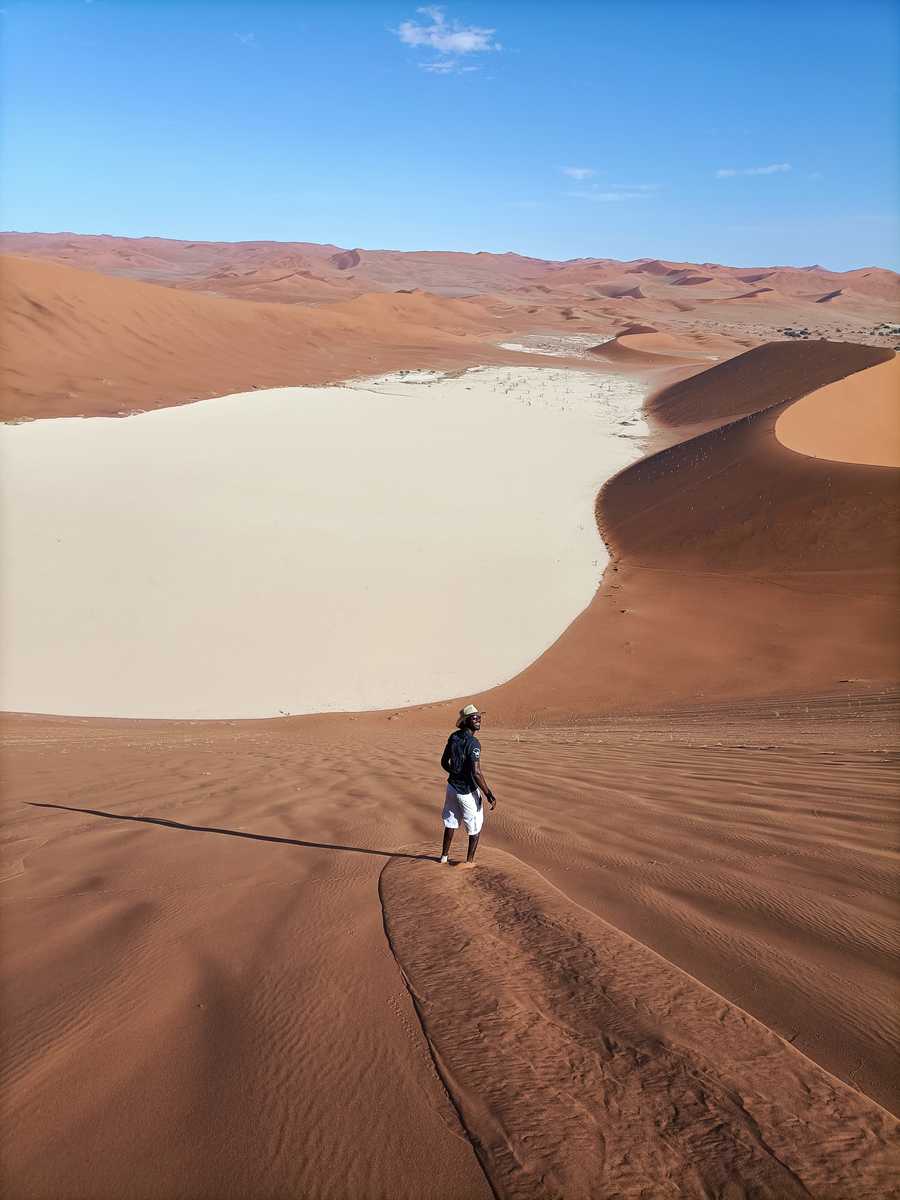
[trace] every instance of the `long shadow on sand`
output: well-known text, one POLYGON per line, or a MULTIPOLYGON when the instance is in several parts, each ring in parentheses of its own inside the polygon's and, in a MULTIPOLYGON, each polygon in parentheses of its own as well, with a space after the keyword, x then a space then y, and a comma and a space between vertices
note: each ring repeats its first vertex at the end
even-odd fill
POLYGON ((28 802, 29 806, 55 809, 91 815, 116 820, 150 824, 194 832, 205 832, 228 836, 281 844, 295 845, 300 847, 352 852, 389 858, 403 858, 419 860, 433 860, 436 856, 396 851, 391 851, 273 836, 222 828, 191 825, 167 819, 142 816, 132 816, 91 809, 47 803, 28 802))

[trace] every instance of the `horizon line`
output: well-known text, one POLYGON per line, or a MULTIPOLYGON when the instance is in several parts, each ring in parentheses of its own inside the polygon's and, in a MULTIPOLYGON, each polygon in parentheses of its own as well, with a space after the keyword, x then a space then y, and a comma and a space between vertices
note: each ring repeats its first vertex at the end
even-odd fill
POLYGON ((128 235, 108 233, 83 233, 72 230, 30 230, 2 229, 0 236, 102 238, 131 241, 150 240, 195 245, 223 245, 244 246, 251 245, 314 246, 333 249, 339 253, 356 252, 401 254, 454 254, 470 256, 513 257, 551 264, 562 264, 602 262, 627 264, 658 262, 675 266, 680 262, 691 266, 714 267, 739 270, 764 268, 774 270, 823 271, 837 276, 865 270, 886 271, 896 275, 900 273, 892 267, 869 263, 841 270, 814 263, 797 264, 752 262, 741 265, 707 260, 676 260, 657 255, 648 255, 630 259, 618 259, 597 255, 586 255, 563 259, 545 258, 515 250, 439 250, 424 248, 405 250, 385 246, 341 245, 337 243, 266 238, 217 239, 197 238, 178 238, 155 234, 128 235))

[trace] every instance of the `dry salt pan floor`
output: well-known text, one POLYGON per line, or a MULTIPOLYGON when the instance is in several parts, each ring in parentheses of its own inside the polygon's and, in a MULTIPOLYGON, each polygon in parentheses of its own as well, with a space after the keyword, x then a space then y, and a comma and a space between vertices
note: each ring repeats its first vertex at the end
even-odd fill
POLYGON ((328 388, 289 388, 235 395, 122 418, 41 420, 0 429, 5 489, 2 523, 5 594, 2 613, 3 709, 33 712, 140 717, 246 717, 334 710, 360 710, 428 701, 486 688, 514 675, 542 652, 590 601, 608 557, 593 521, 593 498, 603 482, 641 453, 643 389, 629 378, 568 369, 491 367, 452 376, 409 372, 328 388))

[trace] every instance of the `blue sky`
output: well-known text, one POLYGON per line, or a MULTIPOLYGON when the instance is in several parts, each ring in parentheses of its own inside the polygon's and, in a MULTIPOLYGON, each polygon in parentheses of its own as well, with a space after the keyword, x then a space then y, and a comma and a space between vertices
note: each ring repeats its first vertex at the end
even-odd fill
POLYGON ((280 239, 377 248, 515 251, 547 258, 647 256, 748 265, 821 263, 840 270, 867 265, 900 267, 899 6, 891 0, 788 0, 472 1, 426 7, 380 0, 311 2, 160 0, 0 0, 4 4, 2 158, 5 180, 0 217, 2 228, 215 240, 280 239))

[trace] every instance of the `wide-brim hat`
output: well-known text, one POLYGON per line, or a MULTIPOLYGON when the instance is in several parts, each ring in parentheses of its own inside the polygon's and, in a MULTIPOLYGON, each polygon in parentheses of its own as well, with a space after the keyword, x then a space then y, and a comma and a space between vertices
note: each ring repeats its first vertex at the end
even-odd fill
POLYGON ((468 704, 461 709, 456 724, 456 728, 461 728, 469 717, 477 715, 482 715, 480 710, 473 704, 468 704))

